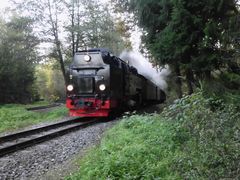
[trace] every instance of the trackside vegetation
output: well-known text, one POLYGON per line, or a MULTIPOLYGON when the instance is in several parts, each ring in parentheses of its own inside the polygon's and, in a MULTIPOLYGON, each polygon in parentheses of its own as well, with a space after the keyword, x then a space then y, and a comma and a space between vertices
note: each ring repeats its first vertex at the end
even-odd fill
POLYGON ((84 158, 80 160, 80 167, 79 171, 67 178, 68 180, 83 179, 223 179, 227 178, 231 179, 235 179, 239 178, 240 166, 239 168, 240 156, 240 118, 239 107, 235 104, 227 103, 220 99, 204 97, 203 92, 197 92, 190 96, 186 96, 181 99, 177 100, 163 111, 160 116, 159 114, 134 115, 127 117, 106 133, 100 145, 88 153, 84 158))
MULTIPOLYGON (((55 120, 58 118, 63 117, 67 115, 67 109, 64 107, 58 107, 53 109, 55 110, 45 113, 29 111, 26 110, 26 106, 18 104, 7 104, 5 105, 1 105, 0 108, 0 132, 9 131, 7 130, 12 130, 24 127, 46 121, 55 120)), ((35 106, 38 104, 33 104, 35 105, 31 105, 31 106, 35 106)))

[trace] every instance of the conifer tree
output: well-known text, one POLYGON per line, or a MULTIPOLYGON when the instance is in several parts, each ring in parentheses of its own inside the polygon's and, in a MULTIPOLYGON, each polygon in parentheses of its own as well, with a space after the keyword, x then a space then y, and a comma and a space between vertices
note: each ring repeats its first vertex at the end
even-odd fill
POLYGON ((125 3, 120 0, 118 2, 120 7, 125 8, 129 11, 133 12, 139 24, 146 32, 144 36, 144 42, 157 62, 161 64, 168 64, 174 68, 176 72, 179 72, 179 68, 184 73, 188 88, 188 92, 190 95, 193 91, 192 85, 196 77, 201 79, 205 78, 209 79, 211 76, 211 72, 226 66, 232 61, 232 57, 235 50, 234 41, 239 33, 239 21, 237 21, 239 15, 239 11, 237 8, 237 1, 233 0, 194 0, 190 1, 186 0, 131 0, 125 3))

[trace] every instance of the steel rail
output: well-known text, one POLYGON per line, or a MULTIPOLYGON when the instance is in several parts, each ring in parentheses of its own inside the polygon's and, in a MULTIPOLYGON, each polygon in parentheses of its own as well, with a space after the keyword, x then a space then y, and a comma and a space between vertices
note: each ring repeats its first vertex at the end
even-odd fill
MULTIPOLYGON (((31 135, 39 133, 45 131, 57 128, 58 127, 60 127, 66 125, 71 124, 77 121, 78 120, 80 120, 80 118, 74 118, 72 119, 63 121, 44 126, 32 129, 19 132, 16 133, 3 136, 0 137, 0 143, 4 143, 4 142, 17 139, 25 137, 31 135)), ((85 120, 87 118, 81 118, 81 120, 85 120)))
POLYGON ((50 108, 60 106, 59 102, 58 104, 56 103, 54 104, 52 104, 43 106, 39 106, 26 108, 26 110, 30 111, 31 110, 38 110, 50 108))
POLYGON ((54 132, 39 136, 39 137, 32 138, 18 143, 0 148, 0 157, 2 157, 6 155, 17 151, 34 145, 42 142, 47 141, 56 137, 61 136, 70 132, 77 130, 81 128, 85 128, 89 126, 98 122, 97 119, 93 119, 93 120, 85 122, 78 122, 77 124, 73 124, 72 126, 64 128, 54 132))

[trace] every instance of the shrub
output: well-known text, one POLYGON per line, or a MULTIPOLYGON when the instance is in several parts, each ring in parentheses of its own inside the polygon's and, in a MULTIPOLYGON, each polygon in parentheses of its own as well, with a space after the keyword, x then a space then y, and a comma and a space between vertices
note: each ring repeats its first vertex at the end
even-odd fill
POLYGON ((202 93, 200 92, 191 96, 187 96, 177 101, 163 112, 163 116, 169 121, 171 121, 175 129, 175 142, 181 147, 182 155, 177 157, 174 164, 176 169, 183 177, 188 179, 205 178, 215 179, 224 178, 235 178, 239 175, 240 147, 239 139, 240 137, 239 126, 240 114, 237 107, 233 104, 225 104, 221 99, 204 98, 202 93))

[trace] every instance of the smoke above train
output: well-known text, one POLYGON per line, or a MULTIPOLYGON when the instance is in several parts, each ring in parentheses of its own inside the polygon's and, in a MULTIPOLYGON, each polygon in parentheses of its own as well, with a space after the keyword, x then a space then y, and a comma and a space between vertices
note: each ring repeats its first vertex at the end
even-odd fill
POLYGON ((163 67, 157 68, 152 65, 147 58, 144 57, 141 53, 137 52, 129 51, 125 50, 120 54, 120 58, 126 62, 131 66, 134 66, 138 71, 138 73, 142 75, 151 81, 155 84, 160 88, 162 89, 166 89, 167 87, 166 79, 167 77, 170 73, 170 71, 168 67, 163 67))

